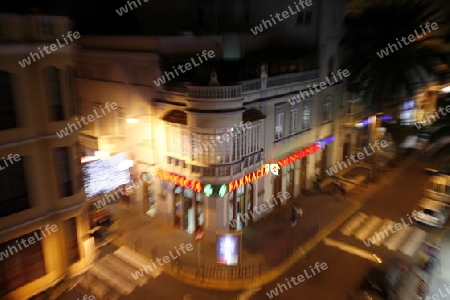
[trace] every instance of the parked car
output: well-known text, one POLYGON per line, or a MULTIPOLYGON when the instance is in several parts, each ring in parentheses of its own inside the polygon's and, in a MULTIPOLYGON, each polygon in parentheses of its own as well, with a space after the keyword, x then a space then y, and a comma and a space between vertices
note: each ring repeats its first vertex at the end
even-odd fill
POLYGON ((424 186, 424 197, 439 201, 446 202, 444 203, 450 204, 450 175, 443 175, 441 174, 436 176, 431 176, 424 186))
POLYGON ((416 213, 413 219, 417 222, 430 226, 435 227, 442 228, 445 224, 448 218, 448 205, 444 202, 434 200, 430 198, 425 197, 420 200, 419 204, 415 208, 416 213))
POLYGON ((402 261, 397 258, 391 258, 384 261, 380 264, 375 265, 370 268, 363 279, 357 291, 351 294, 350 299, 360 299, 371 300, 369 299, 377 300, 382 299, 387 300, 396 299, 399 287, 406 269, 402 261))

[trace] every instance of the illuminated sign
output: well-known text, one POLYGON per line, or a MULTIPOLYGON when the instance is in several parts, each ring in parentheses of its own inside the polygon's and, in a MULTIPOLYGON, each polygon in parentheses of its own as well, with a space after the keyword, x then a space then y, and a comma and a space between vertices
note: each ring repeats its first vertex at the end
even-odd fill
POLYGON ((204 193, 207 197, 211 197, 213 194, 214 190, 212 185, 210 184, 206 184, 204 188, 204 193))
POLYGON ((283 167, 292 163, 309 155, 321 150, 320 144, 316 144, 314 145, 306 148, 283 159, 278 161, 277 164, 281 167, 283 167))
POLYGON ((186 179, 186 177, 179 175, 167 172, 160 170, 158 170, 155 176, 165 181, 167 181, 183 187, 189 189, 193 190, 201 194, 203 190, 202 185, 200 182, 194 180, 190 180, 186 179))
POLYGON ((273 164, 266 164, 261 168, 242 177, 229 183, 228 186, 228 192, 232 192, 242 186, 252 182, 266 175, 270 172, 275 175, 277 175, 280 168, 290 164, 309 155, 321 150, 321 146, 317 143, 283 159, 273 164))
POLYGON ((221 197, 225 196, 227 190, 227 186, 226 184, 222 184, 219 189, 218 194, 219 197, 221 197))
POLYGON ((231 192, 237 189, 242 186, 254 181, 268 174, 267 170, 263 165, 263 167, 240 178, 236 180, 229 183, 228 186, 228 192, 231 192))
POLYGON ((277 164, 265 164, 266 172, 270 172, 274 175, 278 176, 279 174, 280 166, 277 164))
POLYGON ((241 235, 233 234, 218 234, 216 238, 216 263, 224 265, 237 265, 239 262, 241 246, 241 235))

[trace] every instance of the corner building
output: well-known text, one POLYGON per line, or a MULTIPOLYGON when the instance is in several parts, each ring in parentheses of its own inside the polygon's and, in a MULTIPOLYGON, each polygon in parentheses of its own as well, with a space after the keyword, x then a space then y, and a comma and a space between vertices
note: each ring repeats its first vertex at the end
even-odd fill
MULTIPOLYGON (((266 7, 251 7, 245 29, 225 36, 196 36, 181 38, 170 54, 168 48, 159 51, 163 63, 160 76, 166 76, 172 80, 155 89, 155 98, 152 102, 155 115, 154 128, 158 139, 155 145, 156 179, 155 188, 157 215, 168 223, 188 233, 193 233, 200 227, 204 229, 206 239, 214 240, 217 232, 241 231, 288 201, 279 201, 279 196, 289 194, 289 201, 311 187, 316 174, 326 177, 325 170, 342 157, 342 148, 345 78, 291 105, 289 100, 329 77, 340 68, 339 41, 342 34, 342 18, 344 5, 342 1, 315 1, 313 5, 301 13, 274 25, 255 37, 248 28, 258 25, 272 13, 287 10, 287 4, 279 3, 266 7), (177 78, 169 74, 175 66, 189 62, 204 50, 213 49, 216 57, 177 78), (261 213, 249 213, 266 203, 269 199, 274 206, 261 213), (278 176, 265 169, 266 164, 279 166, 278 176), (184 47, 182 40, 190 40, 189 47, 184 47), (238 225, 232 227, 233 219, 238 225)), ((220 23, 221 29, 227 25, 225 21, 220 23)), ((209 15, 207 5, 204 14, 209 15)))

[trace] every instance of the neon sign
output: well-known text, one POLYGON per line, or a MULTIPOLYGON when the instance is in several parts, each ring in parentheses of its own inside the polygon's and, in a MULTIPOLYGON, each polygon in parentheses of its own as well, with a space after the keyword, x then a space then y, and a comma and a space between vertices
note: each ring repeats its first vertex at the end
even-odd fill
POLYGON ((263 167, 240 178, 229 183, 228 186, 228 192, 231 192, 237 189, 242 186, 254 181, 268 174, 268 171, 264 165, 263 167))
POLYGON ((194 192, 202 193, 203 190, 202 185, 200 182, 194 180, 190 180, 186 179, 186 177, 179 175, 167 172, 160 170, 158 170, 155 176, 165 181, 167 181, 183 187, 189 189, 196 191, 194 192))
POLYGON ((316 144, 314 145, 306 148, 283 159, 278 161, 277 164, 281 167, 283 167, 292 163, 309 155, 321 150, 320 144, 316 144))
POLYGON ((252 182, 260 178, 269 174, 270 171, 273 175, 278 175, 278 171, 280 168, 290 164, 309 155, 321 150, 321 146, 317 143, 283 159, 273 164, 266 164, 262 167, 256 171, 250 173, 238 179, 233 181, 228 184, 228 192, 232 192, 242 186, 252 182))

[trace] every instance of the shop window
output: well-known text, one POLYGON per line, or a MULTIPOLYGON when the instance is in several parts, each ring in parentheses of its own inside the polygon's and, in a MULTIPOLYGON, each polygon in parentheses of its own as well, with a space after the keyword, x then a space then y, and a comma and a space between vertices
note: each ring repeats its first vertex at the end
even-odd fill
POLYGON ((3 260, 0 264, 0 298, 21 287, 28 283, 40 278, 46 274, 45 264, 41 241, 44 238, 38 230, 9 241, 0 245, 0 253, 8 253, 9 257, 3 260), (22 247, 21 250, 15 241, 25 240, 27 241, 32 238, 35 242, 34 244, 28 243, 28 247, 22 247), (39 240, 35 237, 38 236, 39 240))

